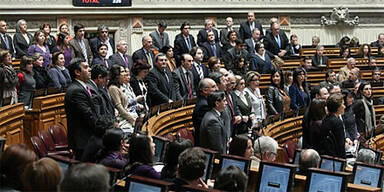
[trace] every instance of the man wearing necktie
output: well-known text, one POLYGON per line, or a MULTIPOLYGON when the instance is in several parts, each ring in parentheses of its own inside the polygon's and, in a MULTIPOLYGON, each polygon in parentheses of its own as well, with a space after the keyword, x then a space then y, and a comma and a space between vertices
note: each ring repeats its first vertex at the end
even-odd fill
POLYGON ((248 50, 249 54, 250 54, 254 53, 253 54, 257 53, 255 51, 255 44, 260 41, 262 41, 261 36, 260 30, 257 28, 255 28, 252 32, 252 38, 250 38, 243 41, 246 43, 247 47, 247 52, 248 50))
POLYGON ((12 43, 12 39, 7 33, 8 26, 6 22, 4 20, 0 20, 0 37, 1 35, 0 44, 0 48, 5 50, 9 50, 9 51, 12 55, 13 59, 15 56, 14 48, 12 43))
POLYGON ((200 30, 197 36, 197 42, 198 46, 202 46, 204 42, 208 42, 208 34, 209 32, 213 32, 215 37, 215 42, 218 43, 219 43, 219 37, 218 32, 217 30, 213 28, 213 23, 211 19, 206 19, 205 22, 205 28, 200 30))
POLYGON ((182 99, 175 81, 173 80, 171 72, 167 68, 167 62, 168 60, 165 54, 160 53, 155 56, 154 61, 155 59, 155 64, 153 68, 149 72, 145 80, 148 86, 148 97, 150 100, 151 106, 159 105, 165 103, 170 103, 174 101, 180 100, 182 99))
POLYGON ((248 12, 247 19, 247 21, 243 23, 241 23, 239 33, 242 40, 248 39, 252 37, 252 32, 254 28, 258 28, 261 33, 261 37, 265 36, 264 35, 263 31, 262 26, 261 24, 255 21, 255 13, 253 12, 248 12))
POLYGON ((222 51, 221 47, 218 42, 217 44, 215 41, 215 36, 213 32, 211 31, 212 32, 208 32, 208 42, 204 42, 202 46, 204 49, 204 61, 208 61, 208 59, 214 56, 220 58, 222 57, 222 51))
POLYGON ((190 25, 188 22, 183 22, 180 28, 181 32, 180 34, 176 35, 174 42, 174 54, 176 62, 178 66, 181 64, 182 54, 187 53, 189 53, 192 48, 196 46, 196 44, 194 38, 190 33, 191 26, 190 25))
POLYGON ((126 41, 121 39, 117 45, 117 52, 109 58, 112 62, 112 65, 118 65, 131 69, 133 65, 133 62, 132 57, 126 54, 127 52, 128 46, 126 41))
POLYGON ((187 54, 183 54, 183 59, 181 62, 181 66, 172 72, 173 77, 175 80, 179 90, 180 94, 183 99, 189 99, 195 97, 196 97, 196 93, 193 81, 193 75, 191 71, 193 64, 193 58, 191 55, 187 54))
POLYGON ((271 23, 271 33, 269 33, 267 34, 264 42, 266 50, 267 50, 273 54, 278 56, 281 57, 285 56, 287 52, 289 41, 284 31, 282 30, 280 30, 280 25, 277 23, 271 23))
POLYGON ((228 32, 233 31, 233 30, 237 32, 238 34, 238 30, 234 29, 233 26, 233 18, 231 17, 227 17, 225 21, 226 23, 226 28, 222 29, 220 32, 220 41, 222 45, 228 44, 229 42, 227 35, 228 35, 228 32))
POLYGON ((98 64, 99 64, 103 65, 109 69, 110 69, 112 65, 112 61, 111 60, 106 58, 108 49, 108 46, 104 44, 100 44, 98 47, 98 57, 96 57, 93 61, 92 66, 98 64))
POLYGON ((152 47, 156 49, 156 50, 160 50, 161 48, 165 46, 169 46, 170 45, 169 40, 168 32, 167 34, 165 31, 167 27, 167 23, 165 21, 161 21, 158 23, 158 27, 154 32, 150 33, 151 38, 152 36, 153 43, 152 47))
POLYGON ((154 54, 152 50, 152 46, 153 42, 151 37, 148 35, 147 35, 142 38, 142 45, 143 45, 141 49, 135 51, 132 56, 133 62, 135 62, 140 59, 142 59, 144 60, 153 67, 154 63, 154 54))

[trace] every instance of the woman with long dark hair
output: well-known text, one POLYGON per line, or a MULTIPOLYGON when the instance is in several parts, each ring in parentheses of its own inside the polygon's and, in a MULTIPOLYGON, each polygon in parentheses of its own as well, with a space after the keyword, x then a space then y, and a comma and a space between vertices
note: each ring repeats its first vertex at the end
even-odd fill
POLYGON ((179 155, 186 149, 192 147, 192 142, 188 139, 179 138, 174 141, 169 143, 167 146, 167 148, 164 159, 164 164, 165 164, 161 172, 161 178, 164 180, 169 180, 169 181, 175 178, 176 178, 176 176, 178 160, 179 155))
POLYGON ((229 149, 229 154, 243 157, 250 158, 254 156, 254 152, 252 140, 246 135, 236 135, 238 136, 234 136, 233 139, 230 144, 229 149))
POLYGON ((302 148, 306 148, 307 149, 312 148, 316 150, 320 147, 320 141, 318 136, 320 133, 322 122, 326 115, 326 101, 323 99, 314 98, 304 115, 303 120, 303 141, 302 148))
POLYGON ((291 87, 290 85, 289 91, 289 95, 291 99, 291 101, 290 106, 292 110, 296 110, 307 107, 310 103, 311 100, 308 88, 306 85, 305 76, 305 71, 300 68, 296 68, 293 74, 293 83, 291 87))
POLYGON ((102 139, 103 146, 101 150, 98 154, 98 163, 102 164, 106 166, 119 169, 123 169, 128 163, 128 161, 126 157, 122 154, 124 147, 125 143, 124 138, 124 133, 122 129, 118 128, 113 128, 106 130, 106 131, 102 139))
POLYGON ((361 136, 365 137, 367 139, 371 137, 374 133, 374 131, 376 127, 375 110, 373 105, 372 92, 372 88, 369 82, 362 82, 359 87, 357 92, 356 101, 353 105, 353 109, 357 126, 358 132, 359 132, 361 136))
POLYGON ((342 116, 343 122, 345 127, 346 137, 346 143, 349 145, 357 144, 358 142, 358 134, 356 122, 354 113, 353 112, 354 94, 353 92, 347 89, 342 91, 344 102, 346 107, 343 115, 342 116))
POLYGON ((160 49, 160 52, 165 54, 168 60, 167 62, 167 66, 168 68, 171 72, 177 68, 176 63, 174 56, 174 54, 173 47, 168 45, 166 45, 160 49))
POLYGON ((366 44, 362 44, 359 48, 358 52, 357 57, 366 59, 370 59, 372 55, 371 54, 371 47, 370 45, 365 43, 366 44))
POLYGON ((271 85, 269 86, 267 91, 265 95, 266 99, 266 103, 268 115, 277 115, 277 114, 289 111, 289 106, 291 101, 289 96, 288 93, 288 89, 284 84, 284 78, 283 73, 280 69, 271 73, 271 85))
POLYGON ((62 52, 64 53, 65 61, 65 66, 67 67, 72 59, 72 54, 71 52, 73 48, 69 45, 69 43, 70 39, 71 39, 69 34, 65 33, 59 33, 58 36, 57 43, 55 47, 53 48, 52 53, 58 52, 62 52))
POLYGON ((42 31, 43 29, 45 36, 45 43, 48 47, 51 53, 52 53, 52 51, 56 44, 56 40, 55 37, 50 34, 51 32, 51 25, 48 23, 44 23, 41 28, 42 31))
POLYGON ((110 70, 110 80, 108 84, 108 89, 111 96, 114 102, 115 102, 116 108, 120 114, 116 117, 119 122, 120 127, 124 129, 130 129, 126 131, 133 131, 133 127, 135 123, 135 120, 131 115, 127 109, 126 106, 128 106, 128 100, 127 96, 123 91, 122 86, 124 82, 125 78, 127 74, 124 67, 123 67, 119 65, 113 65, 110 70))
POLYGON ((130 174, 157 179, 160 179, 160 173, 158 172, 152 167, 153 163, 153 159, 155 152, 155 144, 150 136, 145 134, 134 134, 130 140, 129 145, 129 162, 127 167, 125 168, 126 174, 130 174))

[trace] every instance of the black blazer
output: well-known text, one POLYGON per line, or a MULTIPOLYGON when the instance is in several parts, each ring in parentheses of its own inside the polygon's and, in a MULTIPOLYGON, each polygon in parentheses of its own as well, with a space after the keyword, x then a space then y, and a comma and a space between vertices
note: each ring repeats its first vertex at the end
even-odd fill
POLYGON ((321 143, 319 151, 320 156, 321 155, 328 155, 337 157, 341 158, 345 158, 345 137, 344 128, 342 120, 337 117, 334 115, 328 115, 323 119, 322 123, 319 137, 321 138, 321 143))
MULTIPOLYGON (((117 51, 116 53, 110 56, 109 60, 111 60, 113 66, 114 65, 119 65, 125 67, 127 67, 124 60, 123 59, 117 51)), ((131 56, 127 55, 126 54, 128 64, 128 68, 131 69, 133 65, 133 60, 131 56)))
MULTIPOLYGON (((94 57, 98 57, 98 52, 97 47, 104 42, 98 37, 95 37, 90 40, 90 47, 94 57)), ((111 37, 109 37, 109 42, 113 50, 112 51, 114 54, 115 52, 115 43, 113 38, 111 37)))
POLYGON ((21 33, 15 33, 14 38, 13 36, 13 41, 14 47, 16 51, 16 58, 20 58, 25 55, 28 55, 28 49, 29 47, 32 43, 33 36, 28 32, 27 31, 27 35, 29 39, 29 43, 27 43, 24 37, 21 33))
POLYGON ((203 96, 199 96, 194 109, 193 111, 192 118, 194 129, 194 136, 195 146, 200 146, 200 126, 203 118, 206 112, 210 111, 212 109, 208 106, 207 99, 207 98, 203 96))
MULTIPOLYGON (((214 56, 214 53, 210 43, 208 42, 204 42, 201 46, 203 47, 204 55, 204 60, 207 61, 210 57, 214 56)), ((221 46, 220 47, 219 43, 214 43, 216 47, 216 54, 218 58, 221 58, 223 54, 223 52, 221 46)))
POLYGON ((320 58, 316 56, 312 56, 312 64, 315 68, 316 67, 320 65, 324 65, 325 66, 327 65, 328 57, 326 56, 322 56, 322 60, 320 64, 320 58))
MULTIPOLYGON (((200 81, 201 80, 196 68, 194 64, 193 65, 192 70, 191 70, 193 74, 193 79, 194 77, 193 81, 195 86, 193 87, 197 88, 198 86, 198 84, 200 81)), ((204 78, 207 77, 208 77, 209 73, 208 69, 205 64, 201 64, 201 66, 203 70, 204 78)))
POLYGON ((68 144, 71 149, 79 150, 83 150, 87 143, 90 137, 95 134, 97 115, 96 108, 90 96, 84 87, 76 80, 74 80, 67 90, 65 96, 64 104, 67 120, 68 135, 67 136, 68 140, 68 144))
POLYGON ((175 89, 177 89, 176 82, 172 79, 172 74, 167 68, 164 72, 159 70, 157 67, 153 67, 149 72, 145 80, 148 86, 148 94, 151 104, 151 106, 159 105, 164 103, 168 103, 170 99, 174 101, 181 100, 181 97, 179 91, 175 89), (169 82, 168 82, 166 77, 165 74, 167 75, 169 82))
POLYGON ((282 30, 280 30, 279 35, 281 45, 280 49, 278 45, 278 44, 275 39, 272 33, 268 33, 265 37, 265 43, 264 41, 265 47, 265 49, 272 53, 272 54, 277 55, 280 51, 281 50, 286 50, 287 47, 289 43, 289 41, 284 31, 282 30))
POLYGON ((142 59, 149 64, 149 65, 154 66, 155 61, 154 60, 154 54, 152 50, 149 50, 150 56, 151 54, 152 62, 153 63, 149 63, 146 55, 145 52, 144 48, 142 48, 137 50, 133 53, 132 57, 134 64, 137 60, 142 59))
MULTIPOLYGON (((202 46, 204 42, 208 42, 207 36, 208 38, 207 31, 206 29, 202 29, 198 32, 197 37, 197 44, 200 46, 202 46)), ((216 29, 212 29, 213 33, 214 31, 215 38, 215 42, 218 43, 220 42, 219 39, 220 41, 219 37, 218 32, 216 29)))
POLYGON ((266 105, 268 113, 268 115, 275 115, 283 112, 284 104, 283 98, 278 88, 274 86, 269 86, 267 92, 265 93, 266 101, 266 105))
POLYGON ((6 50, 10 50, 8 51, 13 55, 11 56, 15 57, 15 53, 13 44, 12 39, 8 34, 5 34, 5 38, 7 38, 8 42, 9 49, 7 48, 6 44, 2 38, 1 37, 1 33, 0 35, 0 48, 6 50))
MULTIPOLYGON (((242 23, 241 22, 239 31, 240 37, 243 41, 244 40, 252 37, 252 32, 248 21, 242 23)), ((264 31, 263 33, 262 25, 259 23, 255 21, 254 22, 255 28, 258 28, 260 31, 260 38, 264 36, 264 31)))
POLYGON ((178 68, 172 72, 173 77, 178 86, 178 89, 180 94, 183 99, 187 99, 191 97, 195 97, 196 96, 196 92, 195 87, 193 82, 194 76, 193 78, 193 73, 190 71, 189 70, 187 71, 189 75, 191 87, 192 89, 192 95, 189 95, 187 79, 186 80, 186 76, 183 72, 182 68, 180 67, 178 68))
MULTIPOLYGON (((180 64, 180 62, 182 54, 190 52, 184 38, 183 34, 179 33, 181 34, 176 35, 174 42, 174 56, 177 63, 180 64)), ((190 42, 191 44, 191 48, 195 47, 196 45, 194 38, 192 35, 189 35, 190 42)))

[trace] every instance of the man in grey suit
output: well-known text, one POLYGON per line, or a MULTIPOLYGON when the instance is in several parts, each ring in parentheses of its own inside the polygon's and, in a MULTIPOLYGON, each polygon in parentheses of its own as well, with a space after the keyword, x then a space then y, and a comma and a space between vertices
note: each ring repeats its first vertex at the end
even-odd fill
POLYGON ((152 47, 156 49, 156 50, 160 50, 161 48, 165 46, 169 46, 169 38, 168 33, 164 32, 167 27, 167 23, 164 21, 160 21, 158 25, 158 29, 151 33, 150 34, 151 38, 152 37, 153 42, 152 47))
POLYGON ((193 74, 191 70, 193 65, 193 57, 189 54, 182 54, 181 66, 172 72, 173 77, 176 82, 176 84, 178 87, 180 94, 183 99, 189 99, 195 97, 196 97, 196 93, 193 80, 193 74))
POLYGON ((220 32, 220 41, 222 45, 228 44, 229 41, 227 37, 229 31, 233 31, 234 29, 238 34, 238 31, 233 28, 233 21, 232 17, 227 17, 225 21, 226 21, 226 28, 222 29, 220 32))
POLYGON ((256 42, 261 41, 260 37, 261 35, 260 30, 258 28, 254 28, 252 32, 252 38, 246 39, 245 42, 247 46, 247 50, 249 54, 255 53, 255 46, 256 42))
POLYGON ((227 144, 228 140, 226 136, 225 124, 221 116, 222 112, 224 112, 225 108, 227 104, 224 92, 220 91, 216 91, 218 92, 213 92, 209 95, 207 100, 208 102, 208 106, 213 108, 205 114, 202 120, 200 128, 200 146, 212 150, 217 151, 221 154, 226 154, 227 144))
POLYGON ((110 57, 109 59, 112 61, 112 65, 118 65, 129 68, 131 70, 133 63, 132 57, 126 54, 128 47, 127 42, 124 40, 120 40, 118 44, 117 45, 117 52, 111 56, 110 57))
POLYGON ((72 58, 81 58, 85 60, 86 60, 87 63, 92 63, 93 61, 93 55, 91 50, 89 44, 88 40, 84 38, 85 32, 85 27, 81 24, 76 24, 74 27, 75 37, 70 41, 70 45, 72 48, 71 53, 72 51, 72 58))

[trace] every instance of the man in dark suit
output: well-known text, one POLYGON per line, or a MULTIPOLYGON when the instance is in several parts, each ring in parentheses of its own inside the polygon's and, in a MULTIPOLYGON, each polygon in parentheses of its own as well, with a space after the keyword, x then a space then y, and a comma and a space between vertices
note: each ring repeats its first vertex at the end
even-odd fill
POLYGON ((85 27, 81 24, 76 24, 74 27, 75 36, 70 42, 70 46, 72 47, 71 52, 72 58, 81 58, 85 60, 86 60, 87 63, 91 63, 92 65, 93 59, 93 54, 89 45, 88 40, 84 38, 85 32, 85 27))
POLYGON ((211 109, 210 111, 206 112, 202 120, 200 128, 200 146, 212 150, 217 151, 221 154, 226 154, 226 148, 228 140, 226 134, 224 121, 221 116, 222 112, 224 112, 225 108, 227 104, 224 93, 225 92, 220 91, 216 92, 212 92, 207 99, 208 105, 211 109))
POLYGON ((106 58, 108 50, 108 46, 105 44, 99 44, 99 47, 96 49, 98 50, 98 54, 93 61, 92 66, 95 65, 100 64, 105 66, 109 69, 110 69, 112 65, 112 61, 111 60, 106 58))
POLYGON ((145 81, 148 86, 148 96, 151 102, 151 106, 159 105, 165 103, 170 103, 182 99, 178 90, 177 89, 176 83, 172 77, 172 73, 167 69, 167 59, 166 54, 160 53, 155 56, 155 66, 151 69, 146 77, 145 81))
POLYGON ((209 72, 208 69, 205 64, 202 64, 203 59, 204 57, 203 50, 199 47, 194 47, 191 51, 190 53, 194 60, 192 70, 193 75, 194 79, 193 82, 195 83, 195 87, 197 87, 199 82, 203 79, 208 76, 209 72))
POLYGON ((371 43, 371 47, 379 47, 384 45, 384 33, 380 33, 378 36, 378 40, 371 43))
POLYGON ((203 47, 205 52, 204 53, 204 60, 207 61, 208 61, 208 59, 214 56, 214 57, 221 58, 223 54, 222 51, 222 49, 218 42, 215 41, 215 34, 211 31, 212 32, 208 32, 208 41, 203 43, 202 46, 203 47))
POLYGON ((220 41, 222 45, 228 44, 229 41, 227 36, 229 31, 233 31, 234 29, 238 34, 238 31, 233 28, 233 21, 232 17, 227 17, 226 20, 226 28, 222 29, 220 32, 220 41))
POLYGON ((196 46, 196 44, 193 36, 191 35, 190 34, 190 30, 191 28, 189 23, 187 22, 183 22, 180 28, 181 32, 180 34, 176 35, 174 42, 174 56, 178 66, 179 66, 181 62, 181 58, 182 54, 187 53, 189 53, 192 48, 196 46))
POLYGON ((92 65, 91 78, 87 83, 87 85, 89 85, 91 92, 92 96, 92 100, 93 100, 96 106, 99 115, 106 115, 110 116, 114 118, 115 116, 114 112, 115 106, 115 104, 111 98, 106 88, 109 78, 109 71, 104 65, 98 64, 93 66, 92 65))
POLYGON ((133 65, 133 61, 132 57, 126 54, 128 47, 127 42, 124 40, 120 40, 118 44, 117 45, 117 52, 109 58, 112 62, 112 65, 118 65, 129 68, 131 71, 131 69, 133 65))
POLYGON ((312 62, 313 66, 317 67, 320 66, 325 66, 327 65, 328 57, 326 56, 324 56, 324 46, 322 45, 318 45, 316 48, 316 52, 314 56, 312 56, 312 62))
POLYGON ((86 84, 91 77, 91 69, 86 61, 80 58, 74 58, 71 62, 68 68, 71 76, 73 80, 72 83, 66 91, 64 103, 67 120, 68 136, 67 134, 69 148, 73 150, 75 155, 76 159, 80 159, 83 153, 83 151, 90 137, 95 134, 97 114, 96 108, 92 100, 90 89, 86 84))
POLYGON ((91 39, 90 42, 91 51, 93 52, 94 57, 97 57, 98 53, 98 48, 100 44, 103 44, 107 45, 108 49, 108 51, 106 57, 107 58, 114 54, 115 48, 115 43, 113 38, 111 37, 109 37, 109 29, 108 27, 104 25, 100 25, 97 30, 98 34, 98 36, 91 39))
POLYGON ((142 48, 138 50, 135 51, 132 56, 133 62, 135 62, 140 59, 144 60, 147 63, 151 66, 153 67, 154 65, 154 54, 152 50, 151 51, 153 40, 152 42, 152 38, 148 35, 147 35, 142 38, 142 48))
POLYGON ((225 64, 225 68, 228 70, 233 70, 238 67, 236 67, 238 61, 242 58, 244 58, 244 63, 243 69, 245 68, 246 70, 247 66, 246 64, 250 59, 250 55, 246 49, 245 48, 245 43, 240 39, 236 39, 235 42, 236 42, 236 46, 227 50, 227 51, 223 57, 222 61, 223 60, 225 64))
POLYGON ((290 56, 299 56, 300 54, 301 46, 298 41, 298 36, 296 34, 292 34, 290 37, 290 42, 286 49, 287 50, 287 54, 285 55, 290 56))
POLYGON ((265 37, 264 43, 265 45, 266 50, 267 50, 273 54, 278 56, 281 57, 285 56, 287 52, 286 49, 289 43, 288 39, 284 31, 282 30, 280 30, 280 25, 277 23, 272 23, 271 26, 271 33, 268 33, 265 37))
POLYGON ((208 19, 206 19, 205 22, 205 28, 200 30, 199 31, 197 37, 197 42, 198 46, 202 46, 204 42, 208 42, 208 34, 209 32, 213 32, 215 37, 215 42, 218 43, 219 43, 219 37, 218 32, 217 30, 213 28, 213 25, 212 20, 208 19))
POLYGON ((167 27, 167 23, 164 21, 160 21, 158 25, 158 29, 151 33, 150 34, 150 35, 153 41, 153 43, 152 47, 156 49, 156 50, 160 50, 161 48, 165 46, 170 46, 168 33, 164 32, 167 27))
POLYGON ((243 23, 241 23, 239 32, 240 34, 240 38, 243 40, 247 39, 252 37, 252 32, 254 28, 258 28, 261 34, 261 37, 264 36, 263 30, 261 24, 255 21, 255 16, 254 12, 248 12, 247 19, 247 21, 243 23))
POLYGON ((6 50, 8 50, 10 54, 11 53, 13 58, 15 58, 15 53, 14 48, 12 43, 12 39, 7 33, 8 26, 5 20, 0 20, 0 37, 1 35, 0 44, 0 48, 6 50))
POLYGON ((256 28, 252 31, 252 38, 247 39, 243 42, 245 42, 247 46, 247 50, 249 54, 256 53, 255 50, 255 44, 260 41, 262 40, 260 39, 261 33, 259 29, 257 28, 256 28))
POLYGON ((196 103, 195 107, 193 111, 192 118, 194 129, 194 136, 195 146, 200 146, 200 128, 201 122, 206 112, 210 110, 210 107, 208 107, 207 98, 210 93, 214 91, 217 91, 217 87, 216 82, 209 78, 205 78, 200 81, 198 85, 198 99, 196 103))
POLYGON ((177 83, 180 94, 183 99, 188 99, 196 97, 196 92, 193 81, 193 75, 191 71, 193 64, 193 58, 191 55, 187 54, 183 54, 183 59, 181 62, 181 66, 172 72, 173 77, 177 83))

